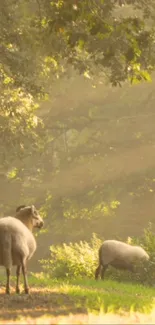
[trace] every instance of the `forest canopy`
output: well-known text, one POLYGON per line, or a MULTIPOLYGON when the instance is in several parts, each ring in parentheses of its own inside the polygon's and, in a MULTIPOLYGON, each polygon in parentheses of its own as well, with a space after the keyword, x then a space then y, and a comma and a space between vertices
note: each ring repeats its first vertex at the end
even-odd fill
POLYGON ((153 84, 149 96, 137 88, 132 87, 133 93, 126 97, 123 92, 127 84, 151 80, 152 73, 155 69, 155 0, 126 0, 80 0, 53 1, 45 0, 0 0, 0 122, 0 147, 1 210, 11 214, 17 203, 35 203, 42 208, 42 213, 50 218, 52 233, 56 241, 59 236, 64 240, 72 236, 71 239, 86 238, 85 228, 89 222, 90 230, 87 236, 94 230, 101 235, 104 230, 100 226, 104 216, 108 221, 123 205, 125 192, 130 203, 131 196, 137 200, 145 194, 150 195, 154 190, 154 177, 152 141, 154 141, 154 122, 152 118, 154 103, 154 91, 153 84), (89 95, 96 91, 96 101, 82 94, 82 90, 87 88, 88 84, 93 86, 88 91, 89 95), (109 100, 105 101, 97 95, 97 89, 106 96, 109 90, 109 100), (148 97, 151 102, 150 117, 146 117, 148 97), (116 97, 114 93, 115 86, 125 86, 117 89, 119 93, 116 97), (140 104, 139 99, 143 101, 145 105, 140 104), (110 86, 105 89, 105 84, 110 86), (85 82, 83 87, 81 80, 85 82), (142 116, 137 112, 143 112, 142 116))
POLYGON ((0 82, 1 86, 0 97, 1 107, 0 111, 1 147, 1 163, 7 163, 8 151, 11 158, 17 155, 27 154, 27 145, 31 142, 33 150, 38 150, 38 143, 39 139, 36 130, 43 129, 43 124, 35 115, 35 109, 37 108, 36 99, 45 99, 50 90, 50 85, 62 75, 67 75, 69 66, 73 67, 80 73, 93 80, 107 80, 114 86, 119 85, 128 80, 132 82, 151 79, 150 75, 155 66, 155 34, 154 25, 155 5, 153 0, 146 1, 122 0, 117 1, 109 0, 92 0, 80 1, 74 0, 60 1, 38 0, 34 1, 18 0, 1 0, 0 5, 0 82))

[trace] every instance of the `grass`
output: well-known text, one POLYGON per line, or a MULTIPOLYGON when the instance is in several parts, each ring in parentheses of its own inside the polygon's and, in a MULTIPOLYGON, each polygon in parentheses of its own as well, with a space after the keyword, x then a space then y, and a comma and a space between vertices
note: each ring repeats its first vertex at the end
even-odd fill
MULTIPOLYGON (((27 296, 23 294, 17 296, 14 292, 14 287, 12 287, 12 292, 9 297, 5 296, 4 291, 5 278, 0 277, 0 282, 3 286, 0 292, 0 324, 7 322, 7 324, 15 322, 22 325, 22 322, 32 324, 66 324, 85 324, 100 323, 104 324, 109 322, 113 324, 116 323, 146 323, 155 323, 155 289, 153 288, 144 286, 140 284, 120 283, 112 280, 98 281, 88 279, 56 280, 46 277, 42 274, 34 274, 29 277, 29 282, 31 289, 31 295, 27 296)), ((15 278, 13 276, 10 283, 14 286, 15 282, 15 278)))

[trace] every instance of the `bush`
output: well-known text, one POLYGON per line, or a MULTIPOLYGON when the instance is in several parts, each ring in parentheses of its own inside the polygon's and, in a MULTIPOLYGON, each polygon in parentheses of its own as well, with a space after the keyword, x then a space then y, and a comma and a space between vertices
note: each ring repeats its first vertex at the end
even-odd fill
MULTIPOLYGON (((50 258, 46 260, 40 260, 43 270, 48 273, 51 277, 58 278, 77 278, 83 277, 94 278, 94 273, 96 268, 98 264, 98 250, 101 245, 103 241, 97 237, 94 233, 90 242, 90 243, 80 241, 79 243, 73 243, 54 246, 50 246, 50 258)), ((134 245, 139 245, 147 251, 150 256, 150 261, 144 263, 137 268, 135 274, 127 271, 121 271, 109 266, 106 272, 106 278, 110 278, 119 281, 125 281, 140 282, 151 285, 155 283, 155 237, 153 233, 151 224, 149 224, 148 228, 144 230, 144 235, 140 238, 128 238, 127 242, 134 245)))
POLYGON ((152 225, 150 222, 147 229, 144 229, 144 235, 140 238, 133 238, 131 243, 135 245, 138 245, 144 248, 148 253, 150 257, 150 259, 149 263, 146 263, 144 270, 138 275, 138 279, 143 281, 148 284, 155 284, 155 236, 152 230, 152 225))
POLYGON ((80 277, 90 277, 90 278, 94 276, 94 269, 97 264, 98 260, 98 250, 102 242, 101 240, 97 238, 96 234, 93 234, 90 244, 85 241, 81 241, 78 243, 74 243, 59 245, 50 247, 50 251, 51 255, 50 259, 44 260, 39 260, 44 270, 49 273, 52 277, 57 278, 63 278, 67 277, 71 278, 80 277))

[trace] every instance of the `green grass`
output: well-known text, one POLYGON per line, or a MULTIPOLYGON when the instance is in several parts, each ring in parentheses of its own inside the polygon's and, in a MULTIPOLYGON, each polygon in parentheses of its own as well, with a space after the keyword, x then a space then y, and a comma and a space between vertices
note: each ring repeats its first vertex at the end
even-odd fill
POLYGON ((103 312, 111 311, 116 312, 120 310, 129 311, 133 310, 147 313, 151 311, 154 306, 155 298, 155 289, 150 287, 145 286, 140 284, 120 283, 112 280, 98 281, 88 279, 59 280, 55 280, 44 276, 38 277, 34 275, 29 277, 29 284, 37 286, 45 286, 48 288, 52 288, 61 293, 67 294, 71 298, 72 298, 75 304, 79 307, 85 306, 87 310, 94 311, 98 311, 102 308, 103 312))
MULTIPOLYGON (((18 296, 15 292, 15 277, 11 276, 11 296, 5 296, 5 288, 6 278, 0 275, 0 303, 1 307, 0 312, 0 324, 10 321, 12 324, 22 319, 25 324, 37 324, 37 318, 39 323, 42 322, 42 317, 47 317, 46 324, 58 324, 73 324, 73 320, 76 319, 76 324, 109 323, 120 323, 120 318, 122 323, 142 323, 145 319, 145 323, 155 324, 155 288, 145 286, 141 284, 124 283, 111 280, 99 281, 84 279, 59 280, 53 279, 42 273, 29 275, 30 296, 22 294, 18 296), (60 317, 65 317, 62 323, 60 317), (70 315, 74 316, 71 319, 70 315)), ((23 281, 21 281, 21 288, 23 291, 23 281)))

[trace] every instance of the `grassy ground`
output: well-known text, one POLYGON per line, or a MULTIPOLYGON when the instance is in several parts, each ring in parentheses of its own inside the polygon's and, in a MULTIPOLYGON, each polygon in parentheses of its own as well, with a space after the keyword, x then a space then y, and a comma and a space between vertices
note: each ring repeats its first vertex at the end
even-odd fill
POLYGON ((15 323, 20 324, 106 324, 133 324, 137 323, 144 324, 155 324, 155 311, 154 306, 155 292, 155 288, 146 287, 141 285, 136 285, 128 284, 107 280, 103 282, 85 279, 81 280, 62 281, 58 281, 46 278, 41 275, 29 276, 29 282, 31 289, 31 294, 28 296, 23 293, 17 296, 14 291, 15 278, 13 277, 11 282, 12 286, 12 291, 9 297, 5 295, 5 280, 2 276, 0 279, 1 286, 0 293, 0 324, 11 324, 15 323))

